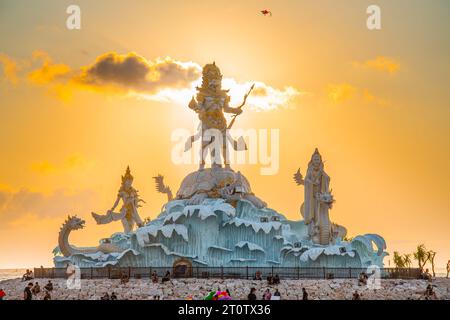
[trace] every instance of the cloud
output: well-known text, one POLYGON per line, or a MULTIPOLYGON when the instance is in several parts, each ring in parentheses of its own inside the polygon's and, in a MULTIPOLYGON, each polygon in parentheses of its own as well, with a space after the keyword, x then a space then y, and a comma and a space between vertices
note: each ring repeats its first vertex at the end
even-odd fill
POLYGON ((348 83, 343 83, 339 84, 329 84, 327 88, 327 96, 329 100, 333 103, 338 104, 353 98, 357 90, 357 88, 353 86, 348 83))
MULTIPOLYGON (((95 63, 87 67, 82 68, 82 73, 74 80, 79 84, 98 91, 113 91, 127 94, 136 98, 164 102, 172 102, 185 105, 196 92, 196 86, 200 85, 202 67, 194 62, 181 62, 169 57, 149 61, 133 52, 123 55, 111 52, 100 56, 96 59, 95 63)), ((273 110, 281 106, 287 106, 295 97, 301 95, 300 91, 292 87, 281 89, 274 88, 262 82, 250 82, 238 83, 234 78, 224 78, 222 87, 230 90, 231 103, 240 104, 252 83, 255 83, 255 89, 246 101, 251 108, 257 111, 273 110)))
POLYGON ((45 52, 41 51, 33 51, 33 59, 42 61, 42 66, 28 73, 27 77, 30 82, 41 85, 57 82, 59 80, 63 80, 65 76, 69 74, 72 68, 64 64, 54 64, 52 60, 49 55, 45 52))
POLYGON ((90 164, 85 158, 78 154, 74 154, 67 157, 60 163, 53 163, 46 160, 38 162, 32 163, 30 167, 32 171, 45 175, 67 171, 71 170, 78 167, 86 166, 90 164))
POLYGON ((392 58, 387 57, 383 56, 377 56, 376 58, 362 62, 355 61, 352 63, 354 67, 361 68, 370 69, 382 72, 386 72, 390 74, 396 74, 400 69, 400 63, 395 60, 392 58))
POLYGON ((72 97, 72 90, 69 83, 73 72, 71 68, 68 65, 60 63, 54 63, 48 53, 39 50, 32 53, 32 60, 41 61, 41 66, 38 68, 33 70, 26 75, 29 82, 35 85, 46 87, 50 94, 65 102, 69 101, 72 97))
MULTIPOLYGON (((97 57, 92 64, 75 69, 63 63, 54 63, 49 54, 43 51, 34 51, 33 60, 42 61, 41 66, 27 74, 29 83, 47 88, 48 92, 64 101, 70 100, 74 91, 79 90, 88 90, 100 93, 115 94, 142 99, 181 104, 185 106, 196 93, 196 86, 200 85, 201 81, 202 65, 191 61, 183 62, 170 57, 158 58, 153 61, 147 59, 133 52, 125 54, 119 54, 115 52, 108 52, 97 57)), ((273 87, 260 81, 240 82, 232 78, 223 78, 223 88, 230 89, 231 102, 239 105, 253 82, 256 86, 246 102, 249 108, 258 111, 267 111, 290 105, 295 98, 304 93, 289 85, 282 89, 273 87)), ((50 166, 44 162, 35 166, 35 170, 51 171, 50 166)))
POLYGON ((39 192, 35 192, 25 189, 16 192, 5 190, 0 190, 0 221, 2 221, 0 228, 5 227, 12 224, 16 221, 18 221, 27 216, 33 216, 41 218, 50 218, 63 217, 69 214, 84 214, 94 207, 97 200, 98 196, 95 192, 88 190, 72 193, 62 190, 58 190, 48 195, 39 192))
POLYGON ((363 89, 362 94, 364 101, 375 104, 379 106, 386 106, 390 104, 391 103, 387 100, 376 96, 371 92, 367 89, 363 89))
POLYGON ((3 74, 7 81, 8 81, 13 84, 17 84, 18 82, 18 75, 17 75, 20 68, 19 67, 17 62, 13 59, 7 55, 3 53, 0 53, 0 64, 3 65, 3 74))
POLYGON ((82 68, 82 73, 74 80, 83 85, 99 89, 103 88, 129 92, 128 91, 153 94, 164 88, 185 88, 201 76, 201 69, 197 64, 190 62, 181 62, 168 57, 164 59, 157 59, 155 62, 149 61, 133 52, 123 55, 118 54, 114 52, 110 52, 100 56, 96 59, 95 63, 87 67, 82 68))
POLYGON ((357 101, 380 106, 386 106, 391 103, 386 99, 378 97, 367 89, 366 88, 362 89, 348 83, 342 83, 340 84, 329 84, 326 89, 326 94, 329 101, 334 104, 340 104, 348 101, 355 100, 357 101))

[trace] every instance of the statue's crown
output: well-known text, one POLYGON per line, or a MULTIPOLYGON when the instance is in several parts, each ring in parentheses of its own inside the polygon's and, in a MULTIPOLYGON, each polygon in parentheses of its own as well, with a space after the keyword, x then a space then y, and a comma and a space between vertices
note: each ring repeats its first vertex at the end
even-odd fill
POLYGON ((125 182, 125 181, 130 179, 133 180, 134 178, 131 174, 129 166, 127 166, 126 172, 124 176, 122 176, 122 183, 125 182))
POLYGON ((222 79, 222 75, 219 68, 216 65, 214 61, 212 64, 206 64, 203 68, 202 75, 207 78, 210 79, 222 79))
POLYGON ((318 148, 315 148, 315 150, 312 157, 315 157, 313 156, 317 155, 321 157, 321 153, 320 155, 318 148))

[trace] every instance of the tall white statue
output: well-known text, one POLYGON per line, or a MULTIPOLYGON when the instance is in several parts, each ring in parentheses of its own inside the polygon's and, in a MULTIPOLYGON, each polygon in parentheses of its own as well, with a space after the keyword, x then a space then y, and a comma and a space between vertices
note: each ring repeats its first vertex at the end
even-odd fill
POLYGON ((194 141, 201 139, 201 149, 199 170, 205 169, 205 159, 209 148, 213 168, 222 167, 221 160, 222 157, 226 169, 230 169, 229 154, 227 150, 227 144, 231 144, 234 150, 239 151, 248 149, 242 136, 236 141, 229 135, 228 131, 233 125, 237 115, 241 114, 247 98, 254 86, 254 84, 245 96, 241 105, 233 108, 229 105, 230 97, 227 90, 223 90, 221 86, 222 76, 220 70, 215 63, 204 65, 202 73, 202 83, 201 87, 196 87, 198 92, 195 99, 193 96, 188 106, 197 113, 201 123, 198 133, 187 140, 185 147, 185 152, 191 148, 194 141), (234 114, 232 119, 228 125, 223 112, 234 114))
POLYGON ((316 148, 310 160, 305 178, 300 174, 300 168, 294 176, 295 181, 299 185, 304 185, 304 202, 301 207, 300 211, 304 219, 305 224, 308 225, 309 236, 314 243, 323 245, 327 245, 333 242, 338 237, 343 238, 346 234, 346 230, 344 227, 331 223, 329 216, 329 212, 335 200, 329 188, 330 182, 330 178, 324 170, 324 164, 321 156, 317 148, 316 148))
POLYGON ((96 220, 97 224, 106 224, 115 221, 121 220, 124 228, 124 232, 127 233, 132 232, 135 224, 139 227, 144 226, 136 208, 140 207, 140 202, 145 202, 139 198, 138 192, 132 185, 134 179, 130 172, 130 168, 128 166, 126 172, 122 179, 122 183, 115 202, 111 209, 104 215, 99 215, 93 212, 92 213, 93 218, 96 220), (123 205, 118 213, 114 212, 121 199, 123 201, 123 205))

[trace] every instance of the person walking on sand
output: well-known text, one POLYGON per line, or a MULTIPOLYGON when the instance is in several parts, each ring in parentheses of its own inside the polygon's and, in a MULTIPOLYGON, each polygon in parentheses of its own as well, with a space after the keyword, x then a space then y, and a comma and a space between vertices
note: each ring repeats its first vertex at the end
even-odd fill
POLYGON ((0 300, 3 300, 6 295, 5 291, 1 288, 0 289, 0 300))
POLYGON ((24 300, 32 300, 32 293, 31 288, 33 287, 33 283, 30 282, 25 288, 24 291, 24 300))

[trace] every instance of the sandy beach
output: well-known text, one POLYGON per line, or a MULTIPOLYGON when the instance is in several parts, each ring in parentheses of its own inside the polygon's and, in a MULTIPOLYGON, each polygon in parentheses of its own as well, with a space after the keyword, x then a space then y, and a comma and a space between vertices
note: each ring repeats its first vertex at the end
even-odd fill
MULTIPOLYGON (((361 295, 361 300, 395 300, 424 299, 423 293, 428 283, 424 280, 381 280, 381 288, 377 290, 371 289, 364 286, 358 286, 356 279, 314 280, 282 280, 278 286, 268 286, 266 281, 259 281, 232 279, 225 280, 217 279, 189 279, 173 279, 169 282, 164 284, 153 284, 150 280, 132 279, 126 284, 120 284, 120 280, 103 279, 81 280, 81 289, 67 289, 66 279, 50 279, 54 285, 54 289, 51 294, 53 300, 98 300, 106 293, 115 292, 119 300, 152 300, 156 294, 165 300, 189 299, 200 300, 208 294, 211 289, 229 290, 233 299, 244 300, 252 287, 257 289, 256 294, 258 299, 262 298, 263 293, 268 287, 273 293, 277 287, 282 299, 293 300, 301 299, 302 295, 301 290, 305 286, 311 300, 346 300, 351 299, 356 289, 361 295)), ((5 300, 22 300, 24 287, 28 282, 23 282, 19 279, 10 279, 0 282, 0 286, 6 293, 5 300)), ((450 300, 450 279, 442 278, 438 278, 432 281, 438 300, 450 300)), ((42 289, 49 279, 35 279, 42 289)), ((43 299, 44 293, 42 292, 32 298, 39 300, 43 299)))

